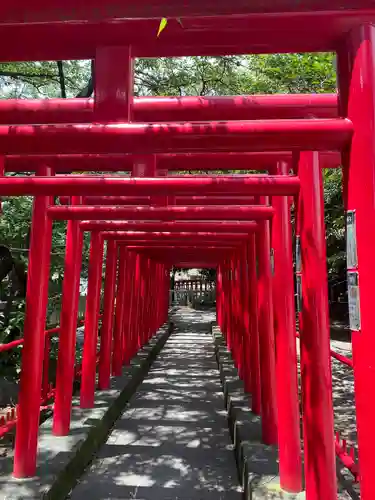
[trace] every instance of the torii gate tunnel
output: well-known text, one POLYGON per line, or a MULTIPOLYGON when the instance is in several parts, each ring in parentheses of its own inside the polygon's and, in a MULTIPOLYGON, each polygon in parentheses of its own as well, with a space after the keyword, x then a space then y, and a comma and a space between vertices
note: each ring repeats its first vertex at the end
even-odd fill
POLYGON ((14 475, 19 478, 35 475, 45 344, 45 330, 53 220, 68 220, 53 429, 56 436, 69 434, 73 387, 75 346, 83 231, 91 234, 80 400, 82 409, 94 406, 97 364, 100 390, 108 388, 111 380, 167 319, 170 266, 204 266, 217 268, 217 320, 251 399, 251 411, 261 416, 264 443, 278 446, 281 486, 292 493, 305 489, 307 500, 332 500, 337 498, 335 450, 353 471, 358 466, 334 440, 322 168, 343 167, 343 188, 347 220, 349 304, 352 334, 361 499, 373 500, 373 492, 375 352, 373 292, 373 255, 375 228, 375 26, 375 8, 373 0, 308 0, 304 2, 264 0, 214 0, 116 2, 112 0, 34 0, 0 4, 0 61, 95 59, 95 99, 9 100, 0 102, 1 196, 34 196, 19 404, 17 409, 14 475), (284 95, 224 97, 133 98, 133 58, 292 52, 336 51, 338 74, 338 95, 284 95), (300 414, 297 366, 291 207, 294 212, 302 393, 302 410, 300 414), (106 247, 103 320, 99 356, 96 351, 104 243, 106 247), (171 19, 162 35, 155 37, 161 17, 171 19), (208 175, 173 175, 169 173, 197 170, 214 172, 208 175), (243 170, 246 174, 215 176, 215 171, 243 170), (8 172, 35 172, 35 176, 6 176, 8 172), (76 172, 109 172, 105 175, 72 175, 76 172), (301 450, 300 416, 303 422, 303 462, 301 450))

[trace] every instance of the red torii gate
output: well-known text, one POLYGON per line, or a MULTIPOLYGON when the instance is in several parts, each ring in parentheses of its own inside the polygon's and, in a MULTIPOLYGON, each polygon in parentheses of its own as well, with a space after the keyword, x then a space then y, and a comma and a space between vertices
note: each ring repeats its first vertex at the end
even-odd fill
MULTIPOLYGON (((236 170, 267 170, 278 161, 284 161, 292 168, 293 164, 292 153, 280 151, 272 151, 265 153, 254 152, 246 153, 205 153, 157 154, 154 159, 148 161, 153 162, 159 171, 197 171, 201 170, 208 171, 220 171, 236 170)), ((104 171, 108 172, 125 171, 132 171, 140 155, 124 154, 109 154, 101 155, 81 154, 65 155, 8 155, 4 157, 5 172, 23 172, 36 171, 42 162, 51 166, 56 173, 65 173, 77 170, 81 172, 92 171, 104 171)), ((341 155, 337 152, 320 151, 320 159, 322 168, 335 168, 341 165, 341 155)))
MULTIPOLYGON (((16 440, 15 475, 32 475, 35 471, 42 347, 51 242, 51 217, 78 217, 68 223, 67 264, 81 252, 80 219, 87 218, 87 206, 50 207, 52 194, 73 196, 72 205, 81 205, 83 195, 126 195, 123 188, 128 185, 128 195, 200 195, 257 195, 262 206, 271 195, 275 216, 271 226, 276 273, 271 279, 270 258, 270 221, 259 220, 257 233, 249 235, 247 254, 233 254, 233 245, 206 247, 220 265, 218 279, 218 319, 242 376, 246 376, 239 351, 241 333, 236 331, 226 300, 236 293, 240 297, 238 280, 232 280, 247 261, 248 279, 244 283, 250 303, 241 302, 246 328, 255 334, 243 337, 246 349, 250 344, 254 409, 261 412, 265 442, 279 442, 281 479, 285 488, 296 491, 300 488, 298 415, 293 318, 283 312, 294 310, 288 196, 298 197, 297 223, 301 241, 303 306, 302 311, 301 353, 303 389, 306 492, 308 500, 336 499, 327 312, 326 269, 321 170, 318 151, 343 151, 345 197, 351 240, 348 264, 350 285, 355 292, 361 284, 361 301, 352 304, 360 321, 353 321, 353 358, 355 374, 361 486, 362 499, 371 499, 374 438, 372 431, 373 404, 369 396, 375 381, 372 306, 372 254, 375 219, 373 202, 374 192, 373 89, 374 27, 375 11, 372 1, 334 1, 306 0, 303 8, 290 0, 281 3, 237 0, 219 5, 214 1, 162 2, 126 4, 64 0, 47 4, 42 0, 33 5, 21 0, 14 6, 0 5, 1 32, 7 41, 0 50, 1 61, 87 57, 96 59, 95 113, 100 123, 119 122, 113 125, 0 126, 0 153, 13 156, 5 159, 5 169, 25 169, 25 163, 14 155, 46 155, 75 154, 72 164, 77 165, 90 154, 158 153, 294 151, 291 160, 299 179, 289 178, 268 182, 218 180, 184 179, 136 179, 130 184, 127 179, 51 178, 41 156, 34 158, 37 178, 0 178, 0 195, 36 195, 33 217, 18 430, 16 440), (199 124, 131 124, 132 57, 289 51, 335 50, 338 54, 339 84, 339 118, 242 120, 199 124), (182 19, 184 30, 171 20, 164 37, 154 38, 158 20, 166 16, 182 19), (277 362, 274 358, 273 309, 277 315, 277 362), (275 282, 273 307, 270 281, 275 282), (117 17, 128 18, 117 23, 110 22, 117 17), (45 43, 47 34, 52 32, 51 43, 45 43), (258 276, 255 272, 255 255, 258 259, 258 276), (85 22, 61 23, 61 19, 85 22), (263 390, 259 393, 259 372, 263 390), (120 57, 127 64, 117 65, 120 57)), ((134 278, 151 289, 155 282, 141 279, 140 254, 164 256, 148 242, 120 249, 119 297, 124 297, 126 255, 135 265, 134 278)), ((92 232, 89 302, 96 314, 103 239, 98 231, 92 232)), ((129 357, 165 318, 166 298, 160 301, 147 304, 157 312, 153 323, 145 325, 145 334, 131 340, 131 349, 122 349, 129 357)), ((82 378, 88 398, 81 400, 82 406, 93 404, 93 334, 85 349, 89 354, 83 368, 90 374, 82 378)), ((176 261, 201 259, 203 246, 178 244, 168 256, 176 261)), ((71 283, 75 303, 78 261, 73 266, 67 266, 65 283, 71 283)), ((177 207, 151 207, 146 216, 157 211, 160 221, 177 207)), ((108 272, 113 277, 115 245, 109 243, 108 272)), ((155 264, 153 276, 164 276, 167 290, 166 266, 155 264)), ((146 163, 155 175, 155 157, 147 160, 130 159, 137 165, 146 163)), ((139 209, 120 208, 122 215, 134 218, 139 209)), ((67 305, 62 314, 62 328, 70 328, 67 305)), ((282 156, 271 165, 285 175, 282 156)), ((102 219, 105 213, 101 207, 92 208, 95 219, 102 219)), ((124 339, 119 318, 115 330, 115 339, 124 339)), ((93 317, 87 316, 86 330, 95 331, 93 317)), ((138 318, 144 305, 137 294, 138 318)), ((116 209, 105 208, 112 220, 116 209)))
MULTIPOLYGON (((313 118, 338 118, 338 100, 335 94, 290 94, 283 95, 225 96, 206 96, 198 97, 194 96, 178 97, 135 97, 130 104, 130 111, 133 122, 163 122, 186 121, 207 121, 284 119, 313 118)), ((94 99, 75 99, 36 99, 30 100, 8 99, 0 102, 0 124, 7 125, 59 123, 95 123, 96 111, 94 99)), ((119 116, 116 121, 122 121, 119 116)))
POLYGON ((100 53, 119 51, 130 45, 133 57, 169 57, 205 55, 211 56, 256 53, 309 52, 336 51, 341 49, 344 39, 350 31, 373 21, 374 7, 371 0, 334 0, 327 4, 320 0, 305 0, 302 6, 293 0, 284 0, 276 4, 271 0, 257 0, 249 4, 242 0, 231 4, 223 2, 219 5, 211 0, 203 2, 191 1, 182 5, 175 1, 131 4, 120 4, 113 0, 86 4, 72 0, 67 3, 57 0, 47 5, 46 0, 40 0, 33 6, 27 5, 26 0, 19 0, 15 6, 3 5, 0 11, 4 39, 8 41, 7 46, 0 47, 0 60, 7 61, 94 59, 100 53), (162 17, 169 17, 168 28, 161 37, 155 37, 162 17))

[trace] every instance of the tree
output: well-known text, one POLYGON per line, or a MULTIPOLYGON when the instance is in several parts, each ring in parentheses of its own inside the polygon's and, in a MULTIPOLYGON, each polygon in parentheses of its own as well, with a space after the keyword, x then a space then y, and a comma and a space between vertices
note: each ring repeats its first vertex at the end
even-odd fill
POLYGON ((66 61, 62 62, 29 62, 0 64, 0 98, 39 98, 62 97, 74 97, 84 89, 90 78, 90 62, 86 61, 66 61))

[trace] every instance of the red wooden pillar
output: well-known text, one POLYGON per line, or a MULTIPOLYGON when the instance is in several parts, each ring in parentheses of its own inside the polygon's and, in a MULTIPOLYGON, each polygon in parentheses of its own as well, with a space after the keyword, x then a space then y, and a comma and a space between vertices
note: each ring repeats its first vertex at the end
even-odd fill
POLYGON ((86 302, 83 355, 80 400, 80 404, 81 408, 91 408, 94 404, 94 398, 96 378, 97 345, 100 296, 102 280, 103 248, 103 240, 99 232, 92 231, 91 235, 88 279, 88 288, 86 302))
POLYGON ((246 244, 241 248, 240 259, 240 295, 242 316, 241 314, 242 323, 241 326, 243 339, 242 344, 242 350, 241 354, 243 366, 243 379, 246 392, 251 392, 251 375, 250 352, 250 314, 249 310, 250 306, 249 297, 248 264, 247 257, 248 259, 247 244, 246 244))
POLYGON ((375 208, 374 202, 375 192, 375 117, 374 71, 375 59, 375 27, 369 24, 355 30, 348 36, 347 43, 338 61, 341 113, 343 117, 349 117, 354 127, 351 149, 343 155, 344 193, 344 200, 347 211, 347 270, 350 326, 352 333, 352 341, 355 387, 356 412, 360 473, 360 490, 362 500, 370 500, 374 497, 373 472, 375 437, 373 424, 375 409, 373 394, 375 383, 375 373, 374 302, 373 298, 374 276, 375 208))
MULTIPOLYGON (((222 276, 222 267, 220 264, 217 269, 216 282, 216 309, 217 323, 221 330, 222 330, 223 325, 222 324, 222 312, 223 303, 222 276)), ((201 283, 201 291, 202 289, 202 281, 201 283)))
POLYGON ((227 301, 228 299, 227 306, 227 345, 228 349, 232 354, 233 346, 233 317, 232 313, 233 293, 233 268, 232 259, 230 256, 228 259, 227 290, 227 301))
POLYGON ((136 253, 135 264, 135 276, 133 284, 134 302, 134 321, 133 325, 135 337, 136 352, 138 352, 141 347, 141 335, 140 320, 141 298, 140 291, 141 269, 141 260, 142 256, 136 253))
POLYGON ((169 311, 170 301, 170 296, 169 292, 170 288, 170 278, 167 284, 167 279, 170 276, 166 276, 166 271, 167 267, 163 264, 155 261, 156 271, 155 277, 154 292, 154 303, 155 313, 154 334, 158 329, 163 322, 164 307, 169 311), (161 285, 162 289, 162 293, 160 297, 157 291, 161 285))
POLYGON ((149 310, 150 302, 150 283, 151 273, 150 262, 149 258, 145 257, 144 268, 144 294, 145 299, 144 304, 143 318, 144 324, 144 331, 143 344, 146 344, 148 341, 149 328, 150 318, 150 308, 149 310))
POLYGON ((169 298, 170 280, 168 275, 167 277, 167 267, 163 264, 155 262, 157 273, 155 279, 154 304, 155 310, 155 314, 154 333, 158 330, 162 323, 164 323, 164 310, 166 307, 169 311, 169 298), (162 289, 162 293, 160 297, 157 291, 161 285, 162 289))
MULTIPOLYGON (((96 51, 95 66, 95 118, 102 122, 131 121, 133 104, 134 76, 134 60, 132 56, 131 46, 109 46, 107 47, 98 47, 96 51)), ((124 284, 125 261, 120 259, 119 270, 119 280, 122 280, 118 288, 116 298, 116 318, 114 336, 113 364, 112 369, 114 376, 122 373, 122 344, 124 308, 125 282, 124 284)), ((106 353, 105 370, 108 384, 108 353, 106 353)), ((107 327, 113 326, 105 322, 105 335, 107 335, 107 327)))
POLYGON ((133 102, 133 89, 134 77, 132 52, 129 46, 110 46, 106 47, 98 47, 96 51, 95 64, 95 101, 94 116, 97 121, 102 122, 130 121, 133 102))
MULTIPOLYGON (((62 304, 60 319, 60 325, 59 346, 56 379, 56 393, 53 420, 53 431, 55 435, 63 436, 68 434, 70 429, 71 410, 75 369, 76 337, 80 284, 80 277, 82 260, 83 242, 83 235, 79 226, 79 221, 68 221, 65 258, 62 304)), ((72 197, 72 205, 79 205, 82 201, 81 197, 72 197)))
POLYGON ((164 264, 159 263, 155 261, 155 266, 156 268, 154 285, 153 306, 155 311, 154 316, 155 320, 153 323, 153 334, 158 330, 163 321, 164 308, 166 304, 169 311, 169 299, 170 279, 168 283, 168 289, 166 293, 166 274, 164 264), (156 292, 161 288, 161 293, 160 295, 156 292))
POLYGON ((238 369, 237 359, 236 354, 236 318, 235 314, 236 302, 236 296, 235 283, 236 277, 235 262, 235 258, 233 254, 232 254, 230 262, 231 275, 230 276, 230 321, 231 343, 231 351, 234 363, 236 368, 238 369))
POLYGON ((257 272, 256 245, 255 234, 250 234, 247 250, 248 250, 248 272, 249 294, 249 319, 250 341, 250 363, 252 406, 252 411, 258 416, 261 412, 261 391, 259 341, 258 314, 258 291, 257 272))
POLYGON ((111 365, 111 361, 113 334, 113 326, 114 320, 116 282, 117 274, 118 252, 118 247, 115 240, 109 240, 107 243, 106 268, 105 275, 104 300, 103 320, 102 325, 100 348, 99 371, 98 385, 100 389, 106 389, 110 387, 111 365))
POLYGON ((241 280, 240 273, 240 256, 237 250, 234 255, 234 278, 233 285, 234 299, 232 305, 233 309, 234 329, 234 349, 233 349, 235 361, 240 379, 243 379, 243 358, 242 354, 243 348, 243 334, 242 307, 240 281, 241 280))
POLYGON ((302 323, 300 331, 301 368, 302 388, 304 441, 306 495, 308 500, 332 500, 337 498, 334 441, 330 347, 327 285, 326 242, 325 238, 323 184, 318 152, 302 152, 300 158, 298 172, 301 182, 298 211, 301 231, 302 281, 302 323))
MULTIPOLYGON (((148 299, 144 293, 147 278, 144 273, 147 273, 144 256, 138 256, 135 263, 137 267, 136 274, 136 279, 134 282, 134 292, 136 296, 134 303, 136 322, 133 326, 135 330, 137 338, 137 352, 144 343, 145 339, 145 318, 143 312, 146 306, 146 302, 148 299)), ((132 175, 138 177, 154 177, 156 174, 156 155, 137 155, 134 160, 132 175)), ((160 197, 152 197, 149 203, 161 205, 160 201, 160 197)), ((161 199, 162 204, 164 199, 164 198, 161 199)))
POLYGON ((152 329, 152 308, 153 304, 152 303, 153 291, 152 286, 153 288, 153 280, 154 276, 153 275, 154 271, 153 264, 149 257, 147 260, 147 271, 148 269, 146 284, 146 292, 147 296, 146 313, 145 312, 146 320, 146 342, 149 341, 152 329))
POLYGON ((137 285, 139 277, 138 268, 138 262, 139 258, 138 253, 132 252, 133 257, 132 261, 132 265, 133 269, 131 283, 128 285, 131 286, 131 302, 130 323, 131 333, 132 341, 131 339, 132 349, 132 358, 138 351, 138 328, 137 330, 138 322, 138 316, 137 318, 138 310, 138 297, 137 295, 138 285, 137 285))
POLYGON ((130 303, 129 326, 129 330, 130 352, 132 357, 136 354, 138 349, 137 344, 136 317, 136 307, 137 305, 136 288, 135 282, 136 278, 136 267, 137 255, 135 252, 131 252, 132 261, 131 262, 131 268, 132 270, 131 275, 131 279, 129 280, 130 296, 131 300, 130 303))
POLYGON ((146 257, 143 255, 141 255, 139 261, 139 311, 138 318, 139 340, 139 347, 142 348, 144 344, 145 332, 145 309, 147 298, 145 294, 146 267, 146 257))
MULTIPOLYGON (((151 259, 149 259, 150 276, 149 285, 149 321, 148 340, 153 336, 158 326, 155 322, 156 314, 155 302, 157 298, 158 294, 157 277, 157 264, 151 259)), ((163 290, 164 283, 162 283, 162 294, 163 290)))
POLYGON ((228 346, 231 353, 233 354, 234 344, 234 328, 233 309, 234 297, 233 284, 234 278, 233 259, 232 255, 228 260, 229 273, 228 278, 228 346))
MULTIPOLYGON (((302 472, 300 438, 300 419, 298 389, 296 339, 296 330, 294 296, 293 261, 290 207, 288 197, 273 197, 273 205, 275 209, 275 214, 272 224, 272 239, 274 254, 273 296, 275 323, 277 394, 279 458, 280 479, 282 488, 290 492, 299 492, 302 488, 302 472)), ((288 165, 280 161, 277 173, 281 175, 288 175, 288 165)))
MULTIPOLYGON (((22 354, 19 400, 17 415, 18 418, 14 457, 14 476, 20 478, 34 476, 36 471, 37 445, 39 425, 44 346, 44 335, 48 297, 48 293, 51 247, 52 243, 52 222, 47 215, 47 207, 54 202, 50 196, 39 196, 34 199, 33 207, 29 258, 24 333, 24 344, 22 354)), ((38 170, 37 175, 52 175, 51 169, 43 166, 38 170)))
POLYGON ((159 321, 158 328, 163 324, 168 321, 169 307, 169 299, 170 279, 171 267, 166 265, 167 264, 162 264, 161 269, 161 282, 165 281, 164 282, 164 298, 159 303, 159 308, 160 312, 159 321))
POLYGON ((170 283, 170 277, 171 267, 161 263, 160 274, 160 282, 163 283, 164 294, 161 301, 157 301, 159 312, 159 318, 158 322, 157 327, 158 328, 168 320, 169 309, 170 303, 169 297, 170 283))
POLYGON ((133 277, 131 286, 132 302, 131 320, 131 324, 133 340, 132 342, 133 346, 133 357, 138 351, 139 346, 138 343, 138 315, 137 317, 138 311, 138 286, 139 274, 138 265, 139 257, 135 252, 133 262, 133 277))
POLYGON ((229 293, 228 289, 229 285, 229 272, 228 260, 226 259, 223 264, 223 334, 225 338, 226 344, 229 350, 228 338, 229 336, 228 330, 229 328, 228 307, 229 309, 229 293))
POLYGON ((144 260, 143 277, 143 291, 144 295, 143 318, 143 345, 147 343, 148 339, 149 321, 150 320, 149 315, 149 304, 150 302, 149 289, 150 271, 149 260, 146 256, 144 260))
POLYGON ((154 333, 158 330, 162 323, 164 323, 164 310, 165 306, 169 311, 170 296, 169 298, 170 283, 170 279, 167 275, 166 266, 161 263, 155 262, 156 268, 157 269, 155 279, 155 289, 154 302, 155 314, 154 333), (162 291, 160 296, 157 291, 157 290, 161 287, 162 291))
POLYGON ((231 269, 230 258, 228 257, 226 264, 226 295, 227 299, 226 300, 226 341, 228 350, 230 351, 232 346, 231 337, 231 316, 230 318, 231 312, 231 269))
MULTIPOLYGON (((256 235, 258 266, 258 313, 260 365, 261 383, 262 383, 261 400, 262 431, 263 439, 266 444, 274 444, 278 443, 277 426, 276 379, 275 341, 274 332, 272 290, 271 261, 270 232, 270 225, 268 221, 259 221, 259 230, 256 235)), ((268 204, 268 197, 261 197, 260 204, 268 204)))
POLYGON ((225 314, 224 310, 225 290, 225 278, 224 274, 225 270, 224 262, 222 261, 221 261, 218 267, 218 274, 220 278, 220 286, 219 284, 220 296, 219 302, 220 308, 219 315, 220 321, 219 325, 222 333, 224 336, 224 328, 225 314))
POLYGON ((159 327, 168 321, 169 313, 169 293, 170 279, 171 267, 166 265, 163 265, 163 273, 165 281, 165 300, 161 310, 162 314, 160 323, 159 327))
MULTIPOLYGON (((154 322, 155 320, 155 301, 157 294, 158 289, 156 285, 156 281, 157 265, 151 258, 149 261, 150 272, 149 289, 149 309, 150 319, 149 324, 148 341, 152 337, 155 332, 156 328, 157 328, 154 322)), ((162 286, 161 290, 164 291, 162 286)))
POLYGON ((122 373, 123 361, 123 349, 124 341, 123 343, 124 311, 124 304, 127 284, 126 281, 126 275, 128 263, 128 252, 125 246, 120 246, 119 253, 118 288, 117 286, 115 320, 114 330, 112 364, 112 374, 119 377, 122 373))
MULTIPOLYGON (((244 297, 243 293, 246 293, 244 288, 245 282, 242 274, 244 267, 242 260, 243 257, 240 250, 235 253, 237 253, 237 319, 238 336, 239 338, 238 343, 239 351, 238 355, 239 361, 239 374, 241 379, 244 380, 246 370, 244 357, 245 341, 245 326, 244 297)), ((210 286, 211 289, 211 283, 210 286)))
POLYGON ((123 324, 122 333, 122 361, 123 365, 129 364, 132 354, 132 341, 131 318, 131 311, 132 289, 131 285, 133 277, 133 266, 132 262, 133 252, 127 252, 126 260, 125 273, 125 282, 126 286, 124 288, 123 313, 122 326, 123 324))

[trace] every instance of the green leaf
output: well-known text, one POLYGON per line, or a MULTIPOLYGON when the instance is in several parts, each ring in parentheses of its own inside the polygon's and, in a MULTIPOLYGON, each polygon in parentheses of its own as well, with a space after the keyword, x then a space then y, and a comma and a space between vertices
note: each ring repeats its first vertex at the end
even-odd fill
POLYGON ((162 18, 160 22, 158 31, 157 36, 158 37, 159 37, 161 33, 166 27, 168 22, 167 18, 162 18))

